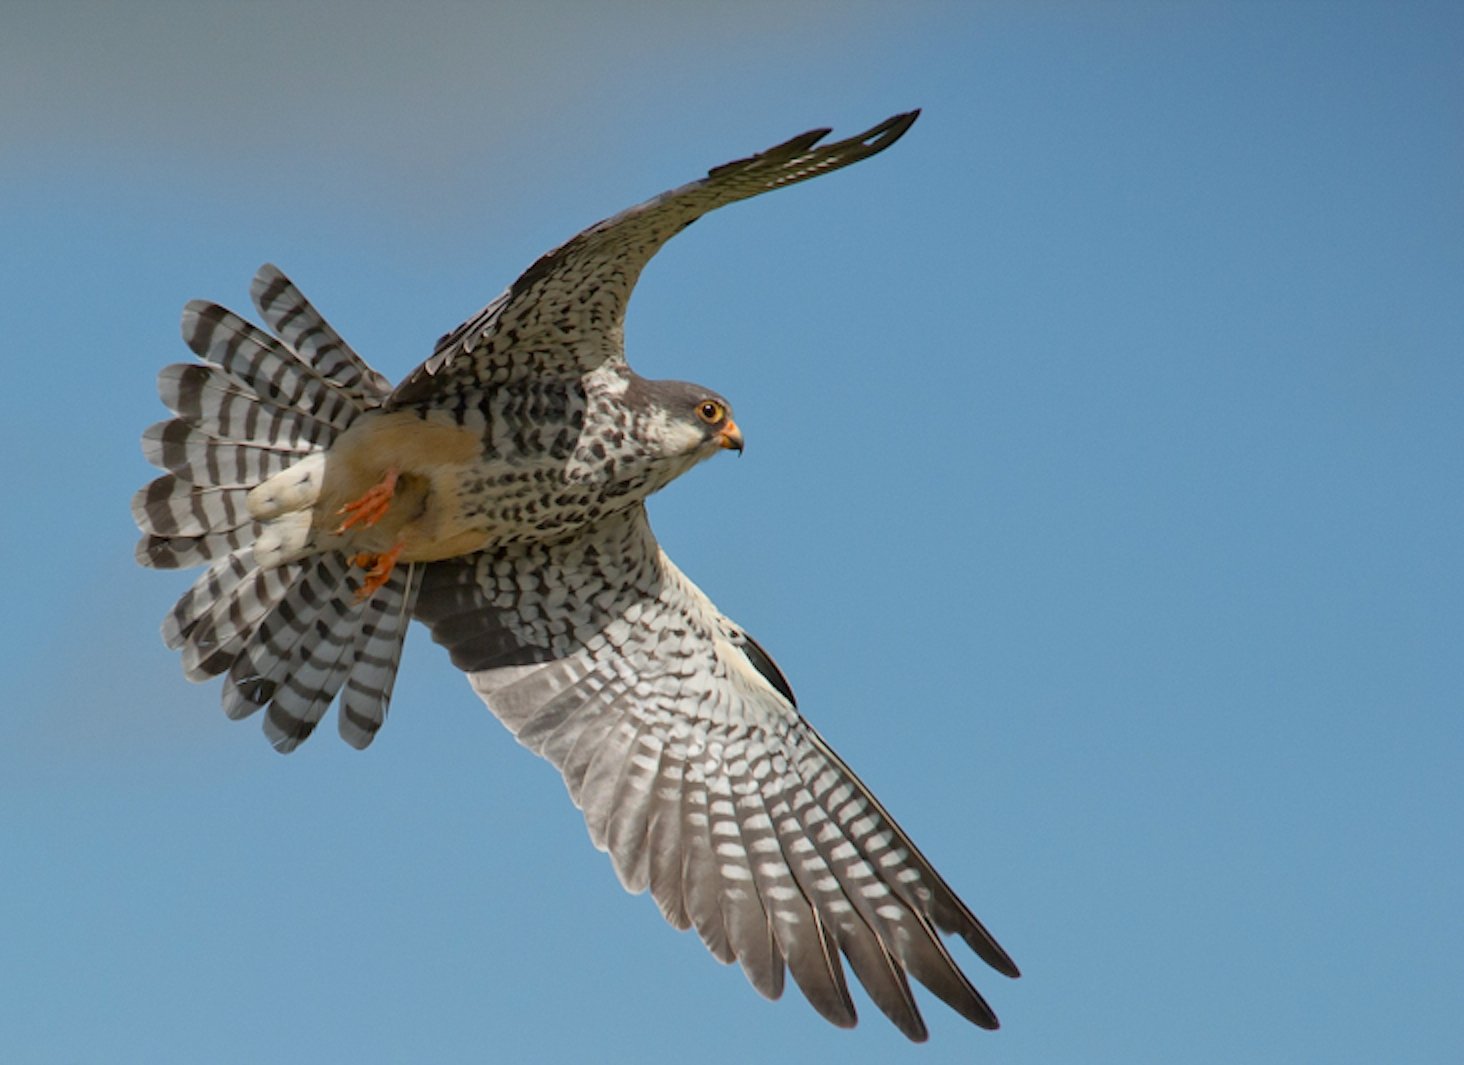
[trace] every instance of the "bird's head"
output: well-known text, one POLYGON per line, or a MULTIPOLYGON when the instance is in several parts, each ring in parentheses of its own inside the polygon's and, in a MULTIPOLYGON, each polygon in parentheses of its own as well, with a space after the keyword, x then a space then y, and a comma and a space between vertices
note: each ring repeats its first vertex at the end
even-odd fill
POLYGON ((642 395, 633 397, 644 402, 648 415, 643 424, 654 439, 655 449, 668 457, 690 459, 693 463, 711 456, 720 450, 743 451, 743 437, 732 416, 731 404, 724 397, 702 386, 680 381, 643 382, 642 395))

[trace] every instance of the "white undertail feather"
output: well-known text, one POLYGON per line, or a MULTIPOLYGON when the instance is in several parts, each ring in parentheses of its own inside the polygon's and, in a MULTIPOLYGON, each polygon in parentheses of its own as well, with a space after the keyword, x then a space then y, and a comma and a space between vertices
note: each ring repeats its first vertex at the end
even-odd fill
POLYGON ((367 746, 384 721, 416 590, 415 567, 402 567, 363 604, 355 596, 365 576, 338 552, 315 552, 310 509, 320 485, 325 450, 361 413, 381 405, 390 385, 352 351, 281 272, 267 264, 251 286, 256 307, 275 337, 216 305, 195 300, 185 307, 182 336, 202 363, 169 365, 159 376, 159 395, 176 416, 147 430, 142 447, 148 460, 168 472, 137 492, 132 514, 144 534, 136 553, 140 562, 160 569, 208 565, 163 623, 164 641, 182 653, 185 674, 194 681, 225 674, 223 705, 230 717, 243 717, 265 708, 265 732, 278 750, 290 751, 309 735, 338 696, 340 734, 356 748, 367 746))
MULTIPOLYGON (((306 557, 314 552, 314 531, 313 514, 308 508, 314 501, 313 497, 302 509, 284 513, 271 519, 262 519, 263 527, 254 544, 254 561, 262 568, 272 568, 306 557)), ((286 470, 286 476, 293 471, 286 470)))

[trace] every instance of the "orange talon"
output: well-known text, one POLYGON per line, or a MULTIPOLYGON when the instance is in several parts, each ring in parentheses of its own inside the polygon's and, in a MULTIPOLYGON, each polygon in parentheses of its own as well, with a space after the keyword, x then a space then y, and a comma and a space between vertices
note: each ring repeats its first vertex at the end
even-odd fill
POLYGON ((367 570, 365 580, 355 594, 357 603, 365 601, 388 582, 397 559, 403 549, 403 544, 399 543, 380 555, 362 552, 351 557, 350 562, 354 565, 367 570))
POLYGON ((380 481, 356 499, 347 503, 338 510, 337 515, 347 515, 335 531, 340 534, 358 525, 373 526, 385 516, 392 500, 399 475, 398 470, 393 467, 388 469, 380 481))

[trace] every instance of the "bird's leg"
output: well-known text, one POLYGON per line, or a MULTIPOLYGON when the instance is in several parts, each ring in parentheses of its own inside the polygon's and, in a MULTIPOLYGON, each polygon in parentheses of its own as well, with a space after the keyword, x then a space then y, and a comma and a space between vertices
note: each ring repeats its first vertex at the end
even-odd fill
MULTIPOLYGON (((358 526, 365 528, 375 526, 388 512, 395 493, 399 477, 399 470, 394 466, 387 469, 380 480, 369 488, 359 497, 344 504, 336 513, 343 518, 335 531, 340 535, 358 526)), ((355 594, 356 602, 363 602, 368 599, 387 582, 404 545, 399 539, 392 547, 383 553, 359 552, 350 558, 351 563, 367 571, 363 583, 355 594)))
POLYGON ((340 534, 356 526, 373 526, 385 516, 394 494, 399 476, 399 472, 395 466, 388 468, 382 478, 359 497, 343 505, 336 513, 345 516, 335 531, 340 534))
POLYGON ((350 560, 352 564, 367 570, 365 580, 355 594, 356 602, 363 602, 368 599, 388 581, 397 559, 403 549, 403 544, 399 542, 385 552, 378 554, 362 552, 352 556, 350 560))

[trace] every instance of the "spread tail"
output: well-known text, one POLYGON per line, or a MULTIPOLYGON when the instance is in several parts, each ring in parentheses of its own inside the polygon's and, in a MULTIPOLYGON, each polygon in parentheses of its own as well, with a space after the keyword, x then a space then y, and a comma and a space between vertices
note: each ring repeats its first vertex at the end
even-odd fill
POLYGON ((257 309, 277 338, 214 304, 194 300, 185 307, 182 323, 184 340, 202 362, 168 366, 159 374, 159 395, 176 416, 145 431, 143 454, 166 472, 134 495, 132 513, 143 535, 136 552, 139 563, 156 568, 208 567, 165 619, 162 636, 169 647, 181 650, 185 674, 194 681, 224 674, 223 707, 231 718, 241 718, 264 708, 264 730, 278 751, 291 751, 310 734, 339 694, 339 732, 353 747, 366 747, 384 721, 416 590, 418 567, 402 567, 364 603, 356 600, 365 575, 338 551, 314 552, 308 512, 263 523, 250 514, 249 491, 289 469, 310 477, 323 464, 323 452, 359 415, 382 404, 390 384, 361 360, 278 269, 267 264, 257 273, 251 290, 257 309))

